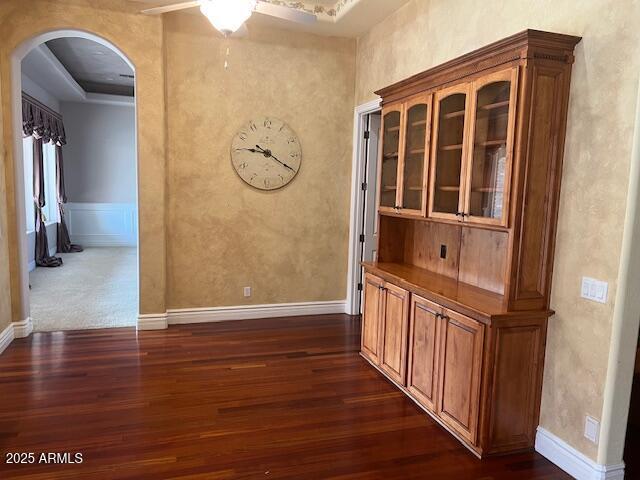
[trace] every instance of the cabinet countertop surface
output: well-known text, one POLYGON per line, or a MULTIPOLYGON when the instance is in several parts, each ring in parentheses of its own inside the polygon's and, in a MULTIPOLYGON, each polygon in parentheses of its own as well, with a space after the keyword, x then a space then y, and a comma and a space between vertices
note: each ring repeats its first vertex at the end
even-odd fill
POLYGON ((490 324, 504 317, 529 317, 533 315, 550 316, 555 312, 551 310, 519 311, 512 311, 508 310, 506 299, 503 295, 497 294, 418 267, 406 264, 394 263, 363 262, 362 266, 368 271, 388 281, 427 299, 458 312, 472 317, 484 323, 490 324))

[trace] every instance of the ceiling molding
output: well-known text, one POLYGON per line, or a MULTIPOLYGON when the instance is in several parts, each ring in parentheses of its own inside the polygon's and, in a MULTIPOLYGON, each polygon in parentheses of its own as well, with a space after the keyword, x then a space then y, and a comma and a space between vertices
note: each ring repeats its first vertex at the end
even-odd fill
POLYGON ((330 6, 320 5, 303 1, 277 0, 260 0, 264 2, 281 6, 285 6, 292 9, 316 15, 319 21, 334 23, 338 22, 349 10, 362 1, 363 0, 337 0, 330 6))
MULTIPOLYGON (((54 73, 64 80, 74 96, 76 94, 78 100, 84 100, 86 93, 83 88, 79 85, 66 69, 48 47, 43 43, 34 49, 40 56, 40 60, 47 63, 48 66, 52 69, 54 73)), ((47 90, 43 85, 39 85, 46 90, 47 90)), ((40 83, 36 80, 32 79, 36 83, 40 83)))
POLYGON ((35 61, 40 62, 47 67, 47 74, 53 76, 62 81, 64 91, 58 87, 57 91, 52 91, 51 87, 47 88, 46 83, 51 84, 51 81, 43 83, 42 79, 29 77, 31 81, 50 94, 57 100, 63 102, 96 103, 123 106, 135 106, 135 101, 133 97, 106 94, 92 93, 87 93, 76 81, 47 46, 43 43, 34 48, 28 55, 35 55, 35 61))
POLYGON ((125 96, 119 95, 105 94, 99 93, 86 93, 84 102, 89 103, 105 104, 119 106, 126 106, 135 107, 135 101, 134 97, 125 96))

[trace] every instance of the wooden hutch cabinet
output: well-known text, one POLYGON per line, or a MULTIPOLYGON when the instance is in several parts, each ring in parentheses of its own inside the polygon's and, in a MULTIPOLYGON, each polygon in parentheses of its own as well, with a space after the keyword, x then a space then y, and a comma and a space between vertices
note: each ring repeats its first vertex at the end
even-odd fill
POLYGON ((381 147, 378 174, 378 259, 364 264, 365 271, 361 354, 478 456, 532 449, 539 415, 547 321, 553 314, 549 301, 573 51, 580 37, 528 30, 375 92, 383 98, 381 147))

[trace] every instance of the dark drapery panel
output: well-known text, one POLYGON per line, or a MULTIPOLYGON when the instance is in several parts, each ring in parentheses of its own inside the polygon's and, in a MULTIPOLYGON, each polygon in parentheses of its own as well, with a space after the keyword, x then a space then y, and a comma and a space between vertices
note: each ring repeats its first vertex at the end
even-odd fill
POLYGON ((45 205, 44 176, 43 159, 43 138, 34 138, 33 145, 33 189, 35 213, 35 259, 36 265, 46 267, 57 267, 62 265, 62 259, 57 257, 50 256, 46 231, 45 220, 42 209, 45 205))
POLYGON ((65 220, 64 205, 67 201, 64 178, 64 165, 61 145, 56 145, 56 178, 57 200, 59 215, 59 222, 57 225, 57 253, 83 252, 82 246, 76 244, 72 244, 70 238, 65 220))

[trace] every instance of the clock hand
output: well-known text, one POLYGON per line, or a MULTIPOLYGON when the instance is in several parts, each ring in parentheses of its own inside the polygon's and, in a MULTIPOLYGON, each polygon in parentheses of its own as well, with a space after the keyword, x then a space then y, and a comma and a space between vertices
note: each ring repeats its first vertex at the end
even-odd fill
POLYGON ((256 146, 265 157, 269 157, 273 159, 277 162, 279 163, 286 168, 294 172, 296 171, 291 167, 285 163, 281 161, 276 157, 274 156, 270 150, 266 150, 262 149, 263 148, 258 145, 256 145, 256 146))

